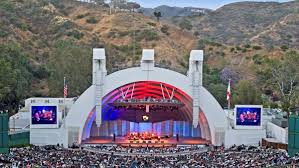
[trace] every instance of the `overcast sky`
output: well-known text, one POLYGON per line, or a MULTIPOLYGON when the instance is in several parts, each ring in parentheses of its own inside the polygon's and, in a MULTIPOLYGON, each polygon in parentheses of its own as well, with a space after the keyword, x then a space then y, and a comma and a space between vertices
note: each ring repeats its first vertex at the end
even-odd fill
MULTIPOLYGON (((187 7, 191 6, 194 7, 208 8, 212 9, 216 9, 224 5, 229 3, 243 1, 247 1, 245 0, 130 0, 128 1, 133 1, 138 3, 141 4, 142 7, 149 7, 151 8, 156 7, 162 5, 174 6, 187 7)), ((270 2, 271 1, 282 2, 286 2, 291 0, 250 0, 253 1, 262 1, 262 2, 266 1, 270 2)))

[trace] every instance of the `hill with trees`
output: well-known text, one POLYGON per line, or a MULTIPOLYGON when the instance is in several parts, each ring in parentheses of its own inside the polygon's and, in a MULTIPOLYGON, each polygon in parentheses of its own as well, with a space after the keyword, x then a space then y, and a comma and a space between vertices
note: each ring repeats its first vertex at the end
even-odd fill
MULTIPOLYGON (((296 62, 298 58, 298 36, 297 25, 298 3, 294 2, 280 4, 276 3, 240 3, 232 4, 200 16, 182 16, 174 17, 170 20, 157 19, 129 10, 122 12, 111 12, 108 6, 99 1, 98 4, 81 2, 70 0, 31 0, 21 1, 1 0, 0 6, 0 111, 7 110, 15 113, 21 101, 28 97, 36 96, 63 97, 63 77, 67 76, 69 91, 69 96, 79 96, 91 83, 91 68, 92 48, 105 47, 106 51, 108 73, 112 73, 118 70, 139 65, 141 57, 142 48, 155 48, 157 66, 173 69, 186 75, 189 54, 192 49, 203 49, 205 53, 204 76, 204 85, 217 99, 222 106, 226 106, 226 88, 228 80, 232 79, 234 103, 262 103, 266 105, 283 105, 289 108, 296 105, 298 90, 298 71, 296 62), (282 75, 274 77, 273 70, 279 70, 280 74, 293 74, 291 79, 285 79, 282 75), (291 69, 270 68, 274 66, 280 67, 287 64, 291 64, 291 69), (266 10, 262 14, 260 6, 255 9, 255 5, 262 5, 266 10), (283 90, 278 85, 282 83, 288 83, 283 90), (271 45, 269 45, 267 38, 271 38, 271 45), (284 37, 290 37, 286 41, 284 37), (285 28, 286 32, 282 32, 285 28)), ((160 13, 163 19, 163 12, 155 11, 160 13)))

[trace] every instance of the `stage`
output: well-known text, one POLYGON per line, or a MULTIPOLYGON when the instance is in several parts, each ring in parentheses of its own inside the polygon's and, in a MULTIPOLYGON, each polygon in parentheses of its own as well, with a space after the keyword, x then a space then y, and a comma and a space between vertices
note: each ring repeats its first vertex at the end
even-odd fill
POLYGON ((200 138, 184 137, 180 137, 178 142, 176 138, 176 137, 167 138, 165 139, 161 139, 160 141, 156 140, 128 140, 127 138, 123 137, 116 137, 114 142, 112 136, 110 137, 93 137, 87 140, 84 140, 82 144, 86 144, 93 145, 91 144, 97 145, 95 144, 106 145, 104 144, 111 145, 117 145, 135 147, 167 147, 179 145, 203 145, 210 144, 211 142, 200 138))

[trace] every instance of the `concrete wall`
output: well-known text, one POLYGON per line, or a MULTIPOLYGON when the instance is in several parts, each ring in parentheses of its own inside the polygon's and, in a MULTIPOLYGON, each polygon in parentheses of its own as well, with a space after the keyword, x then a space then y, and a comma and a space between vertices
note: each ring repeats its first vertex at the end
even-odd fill
POLYGON ((266 131, 265 129, 259 130, 241 130, 231 129, 226 131, 225 140, 225 146, 228 147, 232 146, 233 145, 243 145, 241 144, 248 145, 258 145, 260 141, 261 144, 262 138, 266 138, 266 131))
POLYGON ((67 129, 63 128, 53 129, 49 128, 51 129, 30 129, 30 144, 39 145, 52 145, 63 144, 64 147, 68 147, 68 139, 67 135, 68 135, 67 129))
POLYGON ((288 132, 287 128, 283 128, 276 125, 270 122, 268 122, 267 125, 267 136, 273 138, 275 138, 278 142, 286 144, 288 143, 288 132))

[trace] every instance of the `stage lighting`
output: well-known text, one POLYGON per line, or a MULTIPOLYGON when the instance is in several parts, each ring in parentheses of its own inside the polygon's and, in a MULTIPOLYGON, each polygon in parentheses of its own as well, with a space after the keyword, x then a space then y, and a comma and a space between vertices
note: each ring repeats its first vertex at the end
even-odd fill
POLYGON ((143 116, 142 117, 143 121, 148 121, 149 119, 149 117, 145 115, 143 116))

